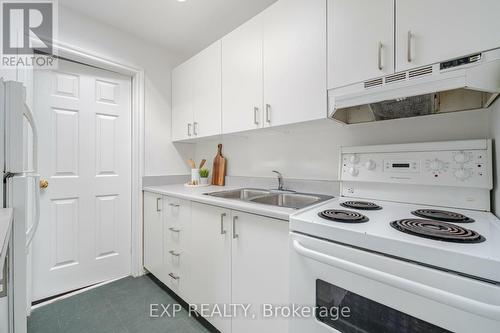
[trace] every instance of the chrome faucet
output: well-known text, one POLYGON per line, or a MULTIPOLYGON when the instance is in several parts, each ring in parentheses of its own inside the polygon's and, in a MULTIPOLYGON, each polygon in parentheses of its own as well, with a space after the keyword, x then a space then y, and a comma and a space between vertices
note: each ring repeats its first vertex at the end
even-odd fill
POLYGON ((275 170, 272 171, 272 172, 277 174, 278 180, 278 190, 280 191, 284 191, 284 186, 283 177, 281 173, 275 170))

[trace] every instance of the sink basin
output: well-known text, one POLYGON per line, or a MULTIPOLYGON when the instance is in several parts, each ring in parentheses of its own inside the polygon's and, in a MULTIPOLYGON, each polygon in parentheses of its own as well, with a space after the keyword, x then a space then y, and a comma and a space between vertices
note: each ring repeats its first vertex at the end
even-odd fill
POLYGON ((240 189, 206 193, 205 195, 222 198, 229 199, 239 200, 243 201, 289 208, 295 209, 299 209, 334 198, 332 196, 312 194, 291 192, 277 192, 270 190, 247 188, 240 189))
POLYGON ((207 195, 217 197, 230 199, 249 200, 256 197, 270 194, 270 191, 257 189, 243 188, 243 189, 224 191, 217 192, 207 193, 207 195))
POLYGON ((279 194, 272 194, 251 199, 250 200, 251 202, 264 204, 290 208, 299 209, 330 199, 332 197, 320 195, 315 195, 295 193, 281 193, 279 194))

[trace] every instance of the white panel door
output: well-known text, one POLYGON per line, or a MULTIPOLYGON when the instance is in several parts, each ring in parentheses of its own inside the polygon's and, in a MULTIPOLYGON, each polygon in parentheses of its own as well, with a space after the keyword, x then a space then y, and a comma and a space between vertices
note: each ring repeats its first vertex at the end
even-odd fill
POLYGON ((263 318, 262 311, 264 304, 284 305, 289 303, 289 251, 288 242, 289 226, 288 222, 240 212, 232 211, 236 236, 232 243, 232 304, 252 304, 251 310, 256 314, 256 318, 242 316, 240 312, 232 321, 232 333, 274 332, 279 333, 288 333, 288 318, 281 317, 273 318, 263 318))
POLYGON ((326 57, 327 53, 326 40, 326 0, 280 0, 263 12, 264 18, 264 80, 265 126, 275 126, 323 118, 327 118, 327 91, 326 82, 327 78, 326 57))
POLYGON ((437 1, 431 0, 396 0, 396 70, 399 71, 443 61, 477 52, 500 47, 500 1, 494 0, 471 1, 463 0, 441 0, 437 1))
POLYGON ((128 275, 130 270, 131 186, 131 79, 118 74, 70 62, 60 61, 58 70, 38 71, 35 75, 35 113, 39 126, 39 167, 41 176, 49 181, 49 186, 41 193, 41 218, 38 232, 33 244, 33 299, 37 300, 107 280, 128 275))
POLYGON ((175 68, 172 72, 172 140, 175 141, 188 139, 193 136, 193 98, 194 98, 192 82, 193 68, 191 61, 189 60, 175 68))
MULTIPOLYGON (((226 304, 231 304, 231 244, 232 236, 229 210, 197 203, 192 203, 192 217, 190 261, 191 272, 189 286, 187 293, 187 301, 198 306, 205 304, 210 304, 210 312, 217 305, 222 308, 226 304)), ((205 318, 221 332, 230 332, 232 319, 216 316, 205 318)))
POLYGON ((334 88, 392 73, 394 69, 394 0, 328 0, 328 89, 334 88))
POLYGON ((202 51, 190 60, 193 67, 191 82, 193 89, 193 111, 194 115, 193 134, 196 137, 203 137, 221 134, 221 41, 219 40, 202 51))
POLYGON ((263 40, 262 15, 258 15, 242 25, 222 39, 222 133, 229 133, 238 132, 262 127, 263 113, 263 74, 262 70, 263 54, 262 44, 263 40))

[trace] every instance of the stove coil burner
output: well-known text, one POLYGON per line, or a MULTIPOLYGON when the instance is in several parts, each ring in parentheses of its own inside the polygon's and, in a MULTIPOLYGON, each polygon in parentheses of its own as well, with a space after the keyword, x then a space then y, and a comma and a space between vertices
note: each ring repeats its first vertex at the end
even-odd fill
POLYGON ((340 205, 346 208, 358 209, 361 210, 378 210, 382 209, 382 207, 376 204, 371 202, 361 201, 347 201, 340 204, 340 205))
POLYGON ((423 218, 441 221, 459 223, 471 223, 475 221, 468 217, 458 213, 447 211, 431 209, 418 209, 420 210, 413 211, 412 214, 423 218))
POLYGON ((485 241, 485 238, 476 232, 456 225, 444 222, 420 219, 402 219, 390 223, 392 227, 402 232, 421 237, 448 242, 465 243, 479 243, 485 241))
POLYGON ((317 214, 322 218, 338 222, 347 223, 363 223, 368 221, 369 219, 365 216, 356 212, 352 211, 344 210, 326 210, 317 214))

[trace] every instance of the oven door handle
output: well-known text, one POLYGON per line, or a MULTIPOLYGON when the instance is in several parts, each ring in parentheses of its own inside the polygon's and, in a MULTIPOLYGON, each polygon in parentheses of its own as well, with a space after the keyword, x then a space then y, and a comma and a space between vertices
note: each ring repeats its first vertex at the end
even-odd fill
POLYGON ((336 267, 341 269, 379 282, 435 301, 467 312, 471 312, 479 316, 495 320, 500 319, 500 306, 486 303, 464 297, 420 283, 412 281, 387 273, 367 267, 325 254, 305 247, 299 241, 293 240, 293 248, 301 255, 327 265, 336 267))

